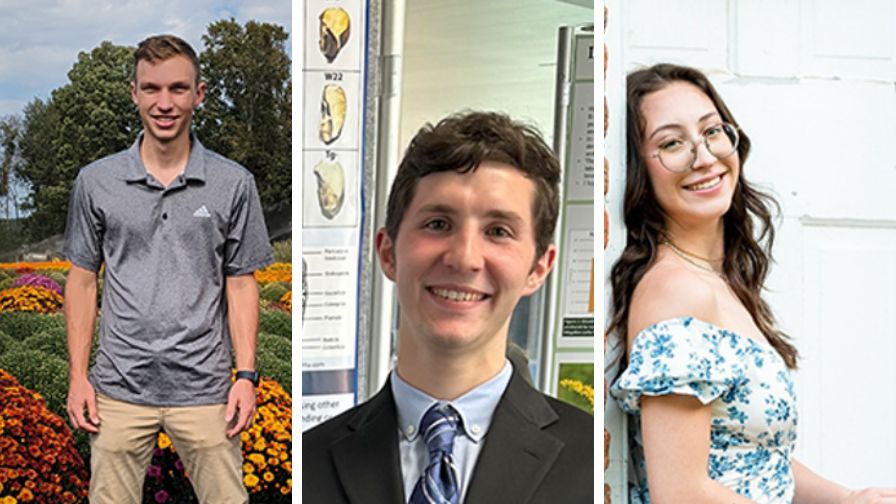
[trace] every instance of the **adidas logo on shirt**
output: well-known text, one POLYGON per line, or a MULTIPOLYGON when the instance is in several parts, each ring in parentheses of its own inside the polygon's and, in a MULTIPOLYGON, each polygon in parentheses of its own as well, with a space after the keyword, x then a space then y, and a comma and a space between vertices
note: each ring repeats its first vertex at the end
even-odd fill
POLYGON ((206 218, 210 218, 212 216, 211 215, 204 204, 203 206, 202 206, 194 212, 193 216, 196 217, 206 218))

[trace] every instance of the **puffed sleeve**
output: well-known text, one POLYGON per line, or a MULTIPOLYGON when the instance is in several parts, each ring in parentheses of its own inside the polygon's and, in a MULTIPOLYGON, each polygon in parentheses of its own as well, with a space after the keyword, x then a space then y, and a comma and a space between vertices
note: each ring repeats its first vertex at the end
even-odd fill
POLYGON ((611 394, 618 402, 621 408, 628 413, 635 414, 640 410, 641 395, 658 396, 674 394, 693 396, 706 405, 731 390, 738 382, 744 373, 736 346, 731 338, 732 334, 688 316, 658 323, 643 330, 635 339, 629 358, 628 367, 611 387, 611 394))

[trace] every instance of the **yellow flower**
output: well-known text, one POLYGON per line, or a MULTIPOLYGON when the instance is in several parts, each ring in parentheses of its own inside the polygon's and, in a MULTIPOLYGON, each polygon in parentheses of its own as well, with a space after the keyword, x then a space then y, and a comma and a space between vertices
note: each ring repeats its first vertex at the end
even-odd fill
POLYGON ((246 463, 243 465, 243 469, 244 473, 250 474, 254 472, 254 466, 250 463, 246 463))
POLYGON ((258 477, 253 474, 249 474, 245 475, 243 480, 246 487, 252 488, 254 487, 258 484, 259 480, 258 477))
POLYGON ((274 477, 274 476, 271 472, 267 471, 263 474, 263 478, 266 482, 270 482, 273 481, 274 477))
POLYGON ((7 496, 0 500, 0 504, 17 504, 18 501, 13 497, 11 496, 7 496))
POLYGON ((570 379, 564 379, 560 381, 560 385, 585 398, 589 402, 592 409, 594 408, 594 391, 593 387, 582 382, 582 381, 570 379))
POLYGON ((159 448, 164 449, 168 448, 172 444, 171 440, 167 434, 163 433, 159 433, 158 442, 158 444, 159 448))
POLYGON ((261 270, 257 270, 254 274, 257 282, 263 285, 274 282, 282 282, 291 283, 291 279, 292 267, 291 263, 275 263, 270 266, 261 270))
POLYGON ((262 454, 252 452, 247 458, 253 463, 259 466, 265 463, 265 458, 262 454))

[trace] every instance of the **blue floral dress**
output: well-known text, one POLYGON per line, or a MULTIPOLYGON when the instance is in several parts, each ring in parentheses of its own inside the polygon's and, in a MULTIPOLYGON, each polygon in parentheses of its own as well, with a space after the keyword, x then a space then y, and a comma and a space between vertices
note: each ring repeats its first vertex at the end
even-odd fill
POLYGON ((794 483, 790 462, 796 437, 797 420, 794 389, 789 370, 777 352, 768 345, 690 317, 683 317, 658 323, 643 330, 635 339, 627 368, 611 388, 611 394, 630 416, 631 456, 636 480, 630 486, 630 504, 646 504, 650 502, 640 425, 640 399, 642 395, 656 396, 674 394, 693 396, 712 408, 711 440, 707 471, 709 476, 740 494, 760 504, 791 504, 794 493, 794 483))

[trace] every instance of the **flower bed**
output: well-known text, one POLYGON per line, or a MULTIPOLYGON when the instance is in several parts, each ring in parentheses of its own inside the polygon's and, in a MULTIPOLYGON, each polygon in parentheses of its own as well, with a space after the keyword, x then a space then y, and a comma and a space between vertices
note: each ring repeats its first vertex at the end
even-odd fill
MULTIPOLYGON (((13 389, 5 386, 5 378, 0 381, 0 504, 12 502, 86 502, 89 469, 84 462, 89 456, 88 437, 80 432, 72 433, 64 422, 68 367, 64 325, 61 314, 63 287, 71 264, 66 261, 0 263, 0 377, 10 377, 32 402, 39 401, 40 413, 29 412, 26 416, 31 424, 40 423, 43 440, 65 453, 57 457, 67 463, 47 468, 30 459, 25 469, 8 472, 6 463, 18 452, 10 443, 15 442, 27 451, 30 445, 40 446, 41 456, 51 453, 31 437, 9 440, 10 418, 17 429, 26 422, 20 413, 7 413, 20 406, 7 398, 13 389), (55 493, 40 493, 52 488, 55 493)), ((272 302, 261 310, 257 366, 263 377, 258 391, 257 414, 250 430, 242 434, 245 465, 244 481, 252 503, 290 502, 292 491, 291 468, 291 323, 291 292, 287 289, 291 281, 291 263, 277 263, 255 274, 261 287, 281 283, 268 288, 272 302)), ((198 502, 170 440, 161 433, 146 480, 144 503, 183 503, 198 502)))
POLYGON ((68 271, 71 267, 71 263, 68 261, 54 260, 53 261, 29 262, 0 263, 0 269, 13 270, 47 270, 68 271))
POLYGON ((35 274, 31 273, 22 275, 16 278, 13 283, 13 287, 26 286, 40 287, 55 292, 61 296, 63 291, 59 283, 45 275, 35 274))
POLYGON ((292 267, 291 263, 275 263, 270 266, 261 270, 256 271, 254 275, 258 283, 262 285, 275 282, 283 282, 291 284, 291 279, 292 267))
POLYGON ((61 309, 63 302, 62 296, 56 292, 45 288, 26 285, 27 286, 14 287, 0 291, 0 312, 26 311, 42 313, 52 313, 61 309))
MULTIPOLYGON (((243 481, 250 495, 250 503, 289 503, 292 492, 291 466, 292 426, 292 404, 290 395, 274 380, 262 379, 257 390, 256 413, 251 427, 241 434, 243 457, 243 481)), ((176 503, 188 503, 197 502, 183 466, 169 437, 160 432, 145 482, 143 495, 145 503, 171 503, 174 495, 178 495, 176 503)))
POLYGON ((72 503, 86 500, 89 480, 84 462, 75 449, 71 432, 63 420, 49 411, 40 395, 20 385, 12 375, 0 368, 0 445, 0 502, 61 502, 72 503))

